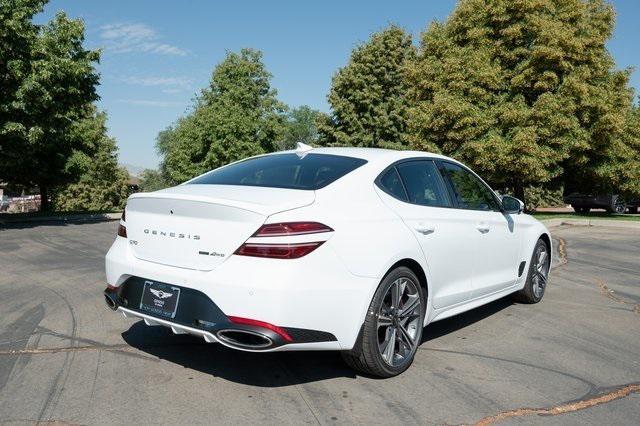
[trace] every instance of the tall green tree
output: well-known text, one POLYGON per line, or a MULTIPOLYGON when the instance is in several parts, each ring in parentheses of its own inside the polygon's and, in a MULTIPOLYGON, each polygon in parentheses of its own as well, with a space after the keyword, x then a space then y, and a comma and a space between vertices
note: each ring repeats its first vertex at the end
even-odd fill
POLYGON ((166 181, 160 171, 151 169, 146 169, 139 175, 140 181, 140 189, 144 192, 151 192, 159 190, 166 188, 170 186, 166 181))
POLYGON ((446 23, 434 23, 423 33, 418 58, 408 69, 408 78, 411 84, 409 124, 411 145, 415 148, 442 152, 466 161, 487 176, 494 185, 511 188, 524 200, 524 186, 560 180, 569 185, 575 180, 582 186, 599 184, 610 189, 619 182, 616 171, 621 154, 629 149, 623 137, 631 109, 632 92, 628 85, 629 71, 618 71, 606 47, 614 26, 614 10, 602 0, 461 0, 446 23))
POLYGON ((408 144, 406 129, 407 112, 408 106, 405 94, 408 89, 407 81, 405 77, 405 66, 414 59, 415 52, 410 35, 397 26, 392 26, 372 35, 370 40, 353 51, 348 64, 339 70, 333 78, 332 85, 328 98, 332 110, 331 114, 319 123, 322 143, 331 146, 354 146, 405 149, 408 144))
POLYGON ((157 148, 164 157, 161 169, 173 183, 180 183, 206 171, 249 156, 270 152, 277 149, 277 141, 282 139, 284 128, 284 116, 285 106, 276 99, 276 90, 270 86, 271 75, 263 64, 261 52, 251 49, 243 49, 238 53, 229 52, 226 57, 214 70, 209 87, 203 90, 195 102, 191 113, 177 121, 175 125, 160 133, 157 143, 157 148))
POLYGON ((87 118, 77 121, 70 130, 71 136, 84 141, 84 145, 81 150, 75 150, 67 162, 67 169, 69 173, 80 177, 75 181, 55 189, 53 199, 55 209, 59 211, 81 211, 85 210, 96 211, 118 210, 123 208, 129 193, 129 173, 118 165, 117 148, 115 140, 107 136, 106 121, 106 114, 102 112, 96 112, 95 107, 90 106, 87 118))
POLYGON ((98 99, 96 92, 99 77, 94 67, 99 58, 99 52, 83 49, 84 26, 82 21, 69 19, 64 13, 58 13, 52 21, 42 26, 33 23, 33 17, 42 10, 46 0, 0 0, 0 180, 29 186, 38 185, 42 199, 42 209, 47 210, 50 189, 78 179, 67 163, 74 152, 82 148, 84 141, 72 137, 71 128, 75 122, 84 118, 88 104, 98 99))
POLYGON ((289 110, 286 117, 283 139, 279 146, 280 150, 294 149, 297 143, 301 142, 308 145, 314 145, 318 143, 319 137, 317 123, 322 115, 319 111, 313 109, 308 106, 305 105, 289 110))

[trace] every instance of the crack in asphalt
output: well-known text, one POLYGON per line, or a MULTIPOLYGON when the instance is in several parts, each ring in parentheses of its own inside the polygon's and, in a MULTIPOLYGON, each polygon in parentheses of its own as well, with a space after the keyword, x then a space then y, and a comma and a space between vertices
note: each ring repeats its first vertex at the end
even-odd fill
POLYGON ((627 397, 634 393, 640 393, 640 383, 632 383, 619 386, 608 392, 599 394, 590 398, 576 401, 572 401, 551 407, 545 408, 522 408, 501 412, 497 414, 485 417, 475 423, 475 426, 486 426, 509 418, 531 416, 529 415, 554 416, 579 411, 599 405, 604 404, 627 397))
POLYGON ((640 303, 630 302, 621 297, 616 295, 614 290, 610 289, 603 280, 597 278, 596 283, 600 290, 603 295, 612 300, 620 304, 626 305, 632 307, 632 312, 640 315, 640 303))
POLYGON ((14 423, 21 424, 26 423, 38 425, 52 425, 77 426, 82 424, 69 422, 64 420, 51 420, 53 419, 46 420, 24 419, 10 419, 6 420, 1 420, 2 425, 8 425, 14 423))
POLYGON ((568 262, 566 247, 566 241, 562 238, 558 238, 558 254, 560 261, 560 266, 567 264, 568 262))
POLYGON ((102 350, 113 351, 132 350, 133 348, 125 344, 120 344, 118 345, 97 345, 75 346, 44 348, 21 349, 17 350, 4 350, 0 351, 0 356, 7 355, 44 354, 74 352, 91 351, 98 351, 102 350))

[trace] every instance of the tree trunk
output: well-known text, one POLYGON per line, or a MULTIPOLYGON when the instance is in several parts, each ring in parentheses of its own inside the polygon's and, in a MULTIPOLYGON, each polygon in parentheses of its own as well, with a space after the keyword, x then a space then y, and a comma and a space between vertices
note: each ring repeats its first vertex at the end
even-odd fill
POLYGON ((522 182, 523 181, 517 180, 514 184, 515 197, 522 201, 525 205, 524 210, 528 212, 525 196, 524 186, 522 182))
POLYGON ((39 185, 40 198, 41 202, 40 210, 41 212, 45 212, 49 211, 50 207, 49 201, 48 198, 48 189, 47 187, 43 185, 39 185))

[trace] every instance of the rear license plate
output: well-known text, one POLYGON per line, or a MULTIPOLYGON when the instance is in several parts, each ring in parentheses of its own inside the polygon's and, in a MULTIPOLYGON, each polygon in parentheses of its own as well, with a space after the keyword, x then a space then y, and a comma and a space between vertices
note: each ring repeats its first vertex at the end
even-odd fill
POLYGON ((176 313, 180 292, 180 288, 159 282, 145 281, 140 306, 140 310, 145 311, 160 317, 173 319, 176 313))

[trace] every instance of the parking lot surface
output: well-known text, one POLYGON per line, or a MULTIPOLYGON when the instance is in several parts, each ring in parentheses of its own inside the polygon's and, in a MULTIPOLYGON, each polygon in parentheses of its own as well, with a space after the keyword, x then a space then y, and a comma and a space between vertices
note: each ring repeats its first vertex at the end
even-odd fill
POLYGON ((76 424, 147 423, 246 423, 289 424, 297 423, 452 424, 531 423, 560 424, 637 424, 640 416, 640 230, 588 227, 565 227, 553 229, 554 239, 560 249, 544 300, 536 305, 517 304, 506 298, 468 313, 429 325, 413 366, 401 376, 383 380, 361 376, 346 368, 337 352, 255 354, 238 352, 185 335, 174 335, 166 328, 145 326, 143 322, 127 319, 107 309, 101 293, 105 286, 104 256, 116 233, 117 221, 85 224, 31 224, 0 229, 0 423, 62 422, 76 424))

